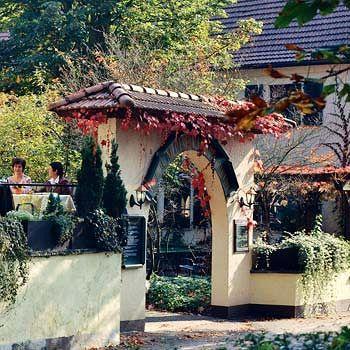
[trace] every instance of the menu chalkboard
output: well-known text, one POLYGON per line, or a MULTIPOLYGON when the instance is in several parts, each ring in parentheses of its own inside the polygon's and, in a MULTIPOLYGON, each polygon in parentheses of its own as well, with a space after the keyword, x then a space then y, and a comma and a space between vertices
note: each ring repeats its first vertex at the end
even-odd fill
POLYGON ((134 265, 143 265, 145 262, 145 246, 146 226, 146 222, 145 217, 141 216, 133 216, 125 215, 123 219, 126 219, 128 224, 127 235, 127 241, 126 245, 123 250, 123 267, 126 267, 134 265))

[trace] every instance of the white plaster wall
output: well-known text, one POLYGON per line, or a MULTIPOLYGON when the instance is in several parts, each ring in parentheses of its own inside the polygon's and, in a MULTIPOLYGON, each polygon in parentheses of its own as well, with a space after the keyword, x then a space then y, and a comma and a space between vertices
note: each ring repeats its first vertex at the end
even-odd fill
MULTIPOLYGON (((286 78, 275 79, 266 74, 265 69, 252 69, 241 71, 242 76, 250 82, 248 84, 256 85, 255 84, 264 84, 264 97, 268 102, 270 99, 270 92, 268 86, 273 85, 289 84, 294 82, 286 78)), ((326 76, 328 71, 335 66, 325 65, 317 65, 313 66, 309 66, 278 68, 279 71, 289 76, 294 73, 300 74, 306 77, 313 78, 320 78, 326 76)), ((309 140, 309 142, 304 147, 309 149, 317 147, 320 154, 328 153, 329 149, 317 146, 322 142, 331 141, 334 136, 321 127, 306 127, 305 128, 311 130, 315 137, 309 140)), ((327 103, 323 113, 323 124, 328 126, 331 121, 334 121, 334 116, 331 115, 335 112, 334 105, 334 94, 327 96, 327 103)), ((342 81, 348 81, 350 72, 345 72, 338 77, 342 81)), ((334 83, 334 78, 329 78, 325 83, 326 85, 334 83)), ((244 90, 239 94, 239 98, 244 99, 244 90)), ((335 69, 341 69, 346 66, 338 65, 335 69)), ((298 129, 294 131, 298 134, 298 129)))
MULTIPOLYGON (((229 275, 229 298, 230 302, 229 306, 249 304, 250 295, 250 285, 251 253, 233 252, 234 220, 237 219, 252 217, 253 211, 245 207, 239 208, 238 201, 244 191, 250 188, 254 183, 254 151, 252 142, 248 142, 242 143, 238 141, 232 140, 225 148, 231 159, 237 178, 239 185, 239 189, 236 195, 235 194, 232 201, 228 200, 229 217, 228 215, 229 225, 229 247, 230 251, 229 275)), ((251 247, 252 244, 252 232, 250 232, 249 241, 251 247)))
MULTIPOLYGON (((131 194, 135 195, 135 191, 141 184, 145 176, 154 154, 161 145, 161 140, 159 134, 154 134, 150 136, 145 136, 133 131, 123 131, 119 130, 118 121, 114 118, 110 118, 107 124, 100 125, 99 130, 99 140, 111 140, 115 137, 119 146, 118 151, 120 169, 122 178, 127 191, 128 203, 127 210, 129 215, 140 215, 146 217, 146 225, 148 218, 149 206, 146 204, 142 206, 142 210, 135 205, 132 209, 129 205, 129 198, 131 194)), ((121 303, 121 321, 132 321, 145 319, 145 293, 146 269, 144 265, 143 267, 122 270, 121 303)), ((109 158, 110 148, 102 147, 102 154, 104 164, 109 158)))
MULTIPOLYGON (((186 153, 199 169, 207 168, 204 174, 208 191, 211 197, 210 203, 212 214, 211 218, 213 231, 212 240, 212 305, 231 306, 249 303, 250 289, 250 278, 251 258, 250 253, 233 253, 233 220, 252 216, 251 210, 241 210, 238 204, 239 195, 235 194, 227 201, 224 195, 221 184, 216 174, 212 175, 211 168, 207 167, 208 161, 203 157, 199 157, 194 150, 186 153)), ((130 196, 143 181, 154 154, 161 145, 162 141, 160 135, 154 133, 150 136, 143 136, 138 133, 130 131, 118 131, 117 120, 110 119, 108 125, 102 125, 98 135, 100 139, 112 138, 116 136, 119 147, 118 153, 121 170, 121 175, 130 196)), ((122 271, 121 316, 121 321, 145 319, 145 268, 139 268, 122 271)), ((230 157, 241 190, 248 189, 253 183, 253 142, 242 143, 233 138, 224 148, 230 157)), ((127 209, 129 214, 148 216, 148 208, 145 204, 141 210, 137 207, 127 209)), ((107 158, 108 148, 104 148, 103 153, 106 160, 107 158)))
MULTIPOLYGON (((301 278, 301 274, 264 273, 251 273, 251 291, 250 304, 276 305, 300 306, 304 305, 304 293, 300 282, 301 278)), ((322 294, 321 297, 322 300, 315 300, 314 303, 323 302, 348 301, 350 300, 350 271, 346 271, 341 273, 340 273, 322 294)))
POLYGON ((5 349, 2 345, 29 341, 33 343, 47 339, 75 336, 72 349, 87 349, 119 344, 120 302, 121 268, 121 254, 111 254, 97 253, 92 254, 44 257, 33 258, 30 263, 29 278, 25 286, 21 288, 15 304, 7 311, 2 310, 0 317, 0 348, 5 349))
MULTIPOLYGON (((317 154, 321 155, 330 154, 330 149, 319 145, 324 142, 331 142, 335 141, 335 136, 320 126, 317 127, 306 126, 294 130, 294 137, 298 137, 297 135, 308 133, 309 135, 304 145, 298 152, 297 158, 306 157, 310 157, 310 151, 315 149, 317 154)), ((252 69, 248 70, 243 70, 240 72, 243 78, 248 79, 250 85, 264 84, 264 96, 265 100, 270 101, 270 96, 269 85, 284 84, 289 84, 293 82, 287 78, 279 79, 275 79, 266 74, 265 69, 252 69)), ((331 68, 341 70, 346 65, 317 65, 313 66, 289 67, 281 68, 277 70, 289 76, 295 73, 311 78, 320 78, 326 76, 331 68)), ((333 205, 329 203, 325 203, 323 209, 323 223, 324 229, 328 232, 335 232, 339 229, 331 209, 333 205)), ((334 93, 326 98, 327 103, 323 113, 323 124, 332 127, 330 123, 336 119, 332 114, 335 112, 334 103, 334 93)), ((348 72, 344 72, 339 77, 340 81, 349 81, 350 76, 348 72)), ((328 78, 325 85, 335 83, 334 78, 328 78)), ((244 99, 244 91, 242 91, 239 96, 240 99, 244 99)), ((338 160, 334 158, 335 164, 338 164, 338 160)), ((284 141, 281 138, 281 145, 284 141)), ((270 142, 276 142, 272 140, 270 142)))
POLYGON ((296 304, 297 283, 300 278, 299 274, 266 273, 265 273, 251 273, 251 291, 250 302, 251 304, 274 305, 285 305, 289 306, 302 305, 300 304, 296 304))

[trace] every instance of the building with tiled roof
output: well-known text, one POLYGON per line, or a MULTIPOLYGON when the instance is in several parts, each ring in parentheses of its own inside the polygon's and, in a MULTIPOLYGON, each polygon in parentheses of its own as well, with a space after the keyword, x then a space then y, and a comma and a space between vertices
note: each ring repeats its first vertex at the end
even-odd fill
MULTIPOLYGON (((350 10, 340 5, 333 13, 326 16, 317 15, 313 20, 300 27, 295 20, 286 28, 279 29, 274 27, 274 23, 279 13, 287 2, 286 0, 240 0, 227 8, 227 18, 222 20, 225 30, 231 30, 235 29, 239 20, 253 18, 264 23, 262 34, 254 36, 251 42, 240 50, 235 57, 235 62, 239 63, 241 76, 247 80, 248 84, 239 99, 248 98, 253 94, 257 94, 267 101, 275 101, 288 95, 291 90, 300 89, 311 95, 316 94, 315 89, 321 88, 315 84, 304 84, 303 82, 296 84, 288 78, 293 74, 297 74, 311 78, 322 78, 329 74, 330 69, 341 70, 349 65, 333 64, 325 60, 319 61, 307 57, 307 60, 299 61, 295 60, 295 53, 286 49, 285 44, 295 44, 310 53, 320 48, 327 48, 350 43, 350 10), (279 79, 272 78, 265 69, 270 66, 281 72, 286 77, 279 79)), ((334 95, 328 95, 325 109, 312 115, 304 115, 298 112, 292 107, 285 112, 288 118, 292 119, 299 125, 312 127, 312 129, 303 128, 295 131, 294 137, 298 140, 298 134, 311 129, 307 138, 299 148, 298 153, 292 157, 288 166, 294 163, 309 164, 316 154, 324 158, 331 151, 322 145, 323 143, 340 141, 328 130, 336 127, 334 123, 335 119, 334 95)), ((339 228, 335 219, 336 208, 333 201, 320 203, 324 220, 324 228, 329 232, 336 232, 339 228)), ((268 154, 271 159, 278 159, 279 151, 282 155, 288 148, 282 141, 272 141, 256 143, 261 154, 268 154)), ((340 76, 341 81, 350 82, 349 71, 345 71, 340 76)), ((326 84, 334 84, 334 78, 327 79, 326 84)), ((297 172, 299 175, 303 173, 299 167, 297 172)), ((312 170, 318 172, 322 169, 312 170)), ((313 164, 313 168, 318 165, 313 164)))
MULTIPOLYGON (((252 42, 248 45, 241 49, 237 58, 243 68, 256 68, 267 67, 270 63, 275 67, 280 67, 302 65, 302 63, 296 62, 294 53, 285 49, 285 44, 292 43, 311 51, 317 48, 324 47, 329 47, 350 42, 350 11, 343 6, 338 7, 333 13, 327 16, 318 15, 311 21, 300 27, 295 20, 286 28, 280 29, 274 28, 274 21, 285 4, 286 0, 237 0, 239 1, 226 9, 228 17, 222 20, 227 31, 236 28, 238 20, 253 18, 263 22, 263 31, 261 35, 255 36, 252 42)), ((312 64, 327 63, 321 62, 313 61, 312 64)))

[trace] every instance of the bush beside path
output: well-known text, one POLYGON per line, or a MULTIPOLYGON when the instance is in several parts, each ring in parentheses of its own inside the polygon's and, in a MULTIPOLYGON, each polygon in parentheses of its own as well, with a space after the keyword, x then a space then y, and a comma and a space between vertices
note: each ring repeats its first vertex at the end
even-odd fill
POLYGON ((275 350, 290 349, 294 350, 303 349, 324 349, 345 350, 350 349, 350 344, 335 348, 328 347, 332 340, 328 334, 332 332, 339 332, 343 326, 350 325, 350 312, 338 315, 305 319, 259 320, 234 320, 230 321, 198 315, 152 311, 147 311, 146 329, 144 333, 137 333, 121 334, 121 345, 112 349, 149 350, 187 350, 210 349, 218 350, 239 349, 275 350), (289 345, 281 345, 283 338, 285 343, 289 342, 289 345), (263 345, 256 345, 259 341, 263 345), (273 345, 269 344, 271 340, 273 345))

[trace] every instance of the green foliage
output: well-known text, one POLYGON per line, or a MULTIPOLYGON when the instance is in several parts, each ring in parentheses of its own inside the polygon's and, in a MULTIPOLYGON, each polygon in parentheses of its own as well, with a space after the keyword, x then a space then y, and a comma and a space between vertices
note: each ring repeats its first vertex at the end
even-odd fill
POLYGON ((331 14, 342 2, 350 10, 350 2, 347 0, 339 1, 341 0, 309 0, 305 1, 295 0, 288 0, 288 1, 280 13, 275 22, 275 26, 278 28, 282 28, 287 27, 295 18, 300 26, 301 26, 310 21, 315 17, 318 13, 324 16, 331 14))
POLYGON ((102 167, 101 150, 92 137, 88 136, 85 140, 84 145, 81 152, 82 160, 81 168, 78 173, 77 177, 78 181, 78 185, 76 191, 76 197, 77 211, 79 216, 84 218, 90 213, 99 208, 101 203, 103 191, 103 180, 104 182, 102 167))
POLYGON ((210 305, 211 291, 211 286, 209 278, 199 277, 194 278, 192 277, 162 277, 152 274, 150 288, 147 295, 147 303, 157 308, 169 311, 201 312, 210 305))
POLYGON ((233 53, 250 41, 252 35, 261 33, 262 24, 252 19, 239 21, 236 31, 230 32, 221 31, 222 27, 219 20, 211 20, 216 14, 219 18, 225 16, 224 8, 233 1, 229 0, 221 1, 183 1, 171 0, 166 2, 158 0, 150 1, 134 1, 130 7, 125 7, 120 27, 117 35, 110 34, 105 37, 105 49, 91 47, 89 58, 82 60, 67 60, 67 66, 64 70, 62 86, 69 91, 74 91, 101 81, 110 80, 120 81, 159 88, 203 94, 218 94, 233 97, 244 85, 244 80, 227 71, 236 67, 233 61, 233 53))
POLYGON ((28 276, 28 268, 29 256, 26 236, 23 230, 22 224, 18 221, 11 218, 0 218, 0 299, 6 305, 14 303, 20 287, 25 284, 28 276))
POLYGON ((255 260, 253 266, 254 269, 261 270, 268 269, 270 265, 270 259, 271 255, 275 250, 276 252, 277 247, 273 245, 267 243, 266 240, 261 237, 258 237, 255 242, 253 246, 253 256, 255 260))
POLYGON ((118 146, 114 139, 112 142, 112 147, 110 159, 110 164, 107 168, 108 172, 104 182, 103 199, 103 206, 107 214, 112 217, 116 218, 121 216, 125 210, 127 202, 126 198, 127 192, 124 185, 120 175, 121 174, 120 167, 118 163, 118 158, 117 154, 118 146))
POLYGON ((106 35, 117 35, 122 49, 129 48, 134 37, 142 45, 147 43, 158 56, 160 64, 162 58, 173 60, 172 72, 176 72, 177 65, 183 60, 187 51, 192 63, 196 62, 201 55, 208 55, 212 63, 216 63, 223 67, 232 65, 230 49, 236 50, 240 43, 246 43, 249 39, 247 28, 256 27, 254 20, 249 20, 239 23, 239 33, 220 33, 219 20, 210 20, 226 16, 223 10, 235 0, 185 0, 181 1, 171 0, 165 2, 160 0, 145 1, 139 0, 132 1, 126 0, 116 1, 106 0, 98 2, 77 0, 67 1, 50 1, 28 0, 16 1, 0 0, 0 26, 6 26, 10 32, 10 41, 0 43, 0 60, 1 88, 16 90, 23 92, 41 89, 44 83, 52 80, 60 75, 60 67, 68 60, 77 61, 81 58, 85 59, 97 45, 104 52, 106 48, 106 35), (178 63, 173 59, 178 57, 178 63))
POLYGON ((343 327, 341 330, 341 331, 333 340, 332 344, 331 349, 338 350, 346 350, 350 348, 350 328, 348 327, 343 327))
MULTIPOLYGON (((297 232, 289 237, 285 238, 281 243, 270 245, 262 241, 257 242, 253 250, 255 255, 269 258, 272 252, 276 252, 288 249, 296 249, 298 257, 298 265, 303 268, 302 278, 301 282, 305 298, 304 302, 309 305, 322 303, 324 294, 328 289, 332 281, 340 272, 344 271, 350 267, 350 243, 341 238, 335 236, 322 231, 322 216, 316 217, 316 225, 310 233, 305 231, 297 232)), ((279 268, 283 271, 283 265, 279 268)), ((255 268, 259 267, 256 264, 255 268)))
MULTIPOLYGON (((65 160, 65 166, 69 165, 68 175, 75 173, 78 162, 79 155, 76 150, 78 146, 69 141, 67 136, 68 128, 64 126, 63 121, 47 111, 47 102, 58 97, 55 93, 49 92, 39 95, 30 95, 18 97, 12 94, 8 94, 0 93, 0 178, 12 175, 11 162, 14 156, 25 158, 27 162, 25 173, 31 177, 33 181, 46 181, 48 164, 53 160, 65 160), (66 159, 70 160, 68 165, 66 159)), ((69 127, 71 134, 74 128, 70 125, 69 127)))
POLYGON ((19 221, 34 221, 38 219, 36 216, 27 211, 18 211, 15 210, 7 212, 6 217, 7 217, 14 220, 16 219, 19 221))
POLYGON ((22 91, 37 89, 40 85, 37 81, 47 81, 59 75, 59 68, 63 65, 66 54, 75 59, 84 55, 88 47, 92 47, 98 44, 103 46, 104 38, 104 33, 115 31, 120 20, 122 8, 129 5, 125 0, 124 4, 111 0, 97 1, 84 1, 80 0, 64 1, 53 1, 31 0, 16 1, 0 0, 0 26, 5 22, 10 34, 10 41, 0 43, 0 70, 3 74, 1 86, 22 91))
POLYGON ((44 216, 52 215, 52 214, 56 215, 60 215, 64 213, 64 209, 61 203, 61 201, 59 195, 55 195, 52 193, 50 193, 47 206, 44 212, 44 216))
POLYGON ((104 251, 110 251, 119 252, 121 251, 121 247, 125 241, 125 233, 126 235, 124 219, 118 218, 114 218, 104 213, 102 209, 97 209, 88 215, 86 219, 87 226, 89 234, 90 232, 95 239, 98 248, 104 251))
POLYGON ((241 336, 233 342, 233 346, 238 349, 245 350, 269 350, 296 349, 312 350, 316 349, 323 350, 347 350, 350 346, 350 329, 347 327, 343 327, 340 333, 332 332, 320 332, 304 334, 292 334, 288 333, 280 334, 275 334, 263 332, 248 333, 241 336))
POLYGON ((58 244, 61 245, 72 238, 77 221, 75 217, 71 214, 64 211, 59 195, 54 195, 52 192, 49 197, 49 201, 44 213, 43 219, 51 221, 53 225, 51 233, 58 239, 58 244))

